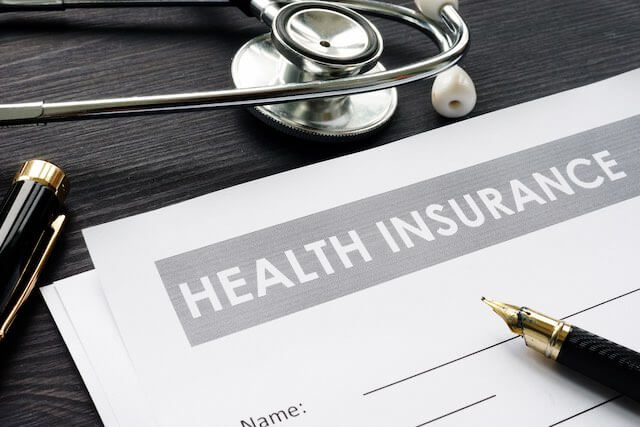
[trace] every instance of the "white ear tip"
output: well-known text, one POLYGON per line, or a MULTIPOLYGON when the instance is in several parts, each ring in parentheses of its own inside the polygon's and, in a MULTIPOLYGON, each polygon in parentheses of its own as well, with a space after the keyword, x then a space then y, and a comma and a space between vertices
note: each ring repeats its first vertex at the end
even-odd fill
POLYGON ((458 118, 469 114, 475 106, 477 97, 475 87, 473 82, 469 75, 460 67, 456 65, 447 70, 438 74, 433 83, 431 95, 434 108, 440 115, 450 118, 458 118))
POLYGON ((458 9, 458 0, 415 0, 416 5, 419 11, 425 16, 431 19, 436 21, 440 21, 440 11, 442 7, 448 4, 453 6, 454 8, 458 9))

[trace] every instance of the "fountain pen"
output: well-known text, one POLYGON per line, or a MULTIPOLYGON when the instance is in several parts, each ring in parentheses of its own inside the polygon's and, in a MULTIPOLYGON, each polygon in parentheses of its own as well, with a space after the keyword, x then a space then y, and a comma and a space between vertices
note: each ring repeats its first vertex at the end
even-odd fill
POLYGON ((492 300, 482 297, 482 301, 492 308, 506 323, 512 332, 523 337, 526 345, 554 360, 620 393, 640 402, 640 353, 612 342, 582 329, 525 307, 520 307, 492 300))
POLYGON ((42 160, 31 160, 24 163, 16 175, 4 200, 0 205, 0 342, 4 339, 17 314, 34 288, 37 280, 59 236, 66 219, 63 203, 69 190, 67 175, 57 166, 42 160))

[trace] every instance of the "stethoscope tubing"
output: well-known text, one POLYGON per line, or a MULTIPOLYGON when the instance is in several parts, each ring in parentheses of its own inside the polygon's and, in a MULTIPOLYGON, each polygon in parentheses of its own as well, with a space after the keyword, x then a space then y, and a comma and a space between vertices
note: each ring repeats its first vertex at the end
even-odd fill
POLYGON ((232 6, 233 4, 228 0, 125 0, 50 0, 41 2, 23 3, 16 1, 0 0, 0 12, 5 11, 54 10, 60 10, 82 8, 102 8, 157 7, 182 7, 203 6, 207 7, 214 6, 232 6))
MULTIPOLYGON (((254 106, 363 93, 385 89, 432 77, 452 66, 460 60, 468 46, 469 40, 468 28, 454 7, 446 4, 440 11, 443 27, 409 8, 376 1, 362 0, 338 0, 341 4, 367 14, 398 21, 418 29, 428 35, 440 49, 440 53, 427 59, 389 70, 330 80, 324 80, 264 87, 227 89, 210 91, 161 95, 124 97, 83 101, 49 102, 44 101, 27 103, 0 105, 0 124, 26 123, 104 117, 116 115, 132 115, 171 111, 186 111, 243 106, 254 106)), ((171 2, 131 0, 139 5, 148 6, 153 3, 167 5, 177 3, 184 5, 189 2, 171 2)), ((78 0, 79 7, 101 7, 105 3, 78 0)), ((74 0, 64 0, 65 8, 72 5, 74 0)), ((222 6, 230 2, 212 3, 222 6)))

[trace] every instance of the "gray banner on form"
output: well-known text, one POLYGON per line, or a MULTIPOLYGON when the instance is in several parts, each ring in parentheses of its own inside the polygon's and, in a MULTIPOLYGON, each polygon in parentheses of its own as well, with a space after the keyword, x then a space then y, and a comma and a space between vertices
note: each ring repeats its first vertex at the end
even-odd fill
POLYGON ((170 300, 191 345, 195 346, 385 282, 390 280, 640 195, 640 115, 410 185, 157 261, 156 265, 170 300))

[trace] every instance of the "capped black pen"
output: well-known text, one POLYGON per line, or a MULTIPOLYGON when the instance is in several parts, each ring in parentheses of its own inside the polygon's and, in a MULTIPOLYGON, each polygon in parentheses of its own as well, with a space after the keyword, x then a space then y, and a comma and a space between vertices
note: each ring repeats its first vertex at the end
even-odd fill
POLYGON ((610 341, 584 330, 525 307, 521 307, 492 300, 482 297, 482 301, 488 305, 504 320, 511 331, 523 337, 526 345, 554 360, 620 393, 640 402, 640 353, 610 341))
POLYGON ((34 288, 38 278, 59 236, 66 219, 63 203, 69 189, 69 183, 65 173, 55 165, 42 160, 31 160, 24 163, 16 175, 10 188, 0 207, 0 340, 4 339, 19 310, 34 288))

